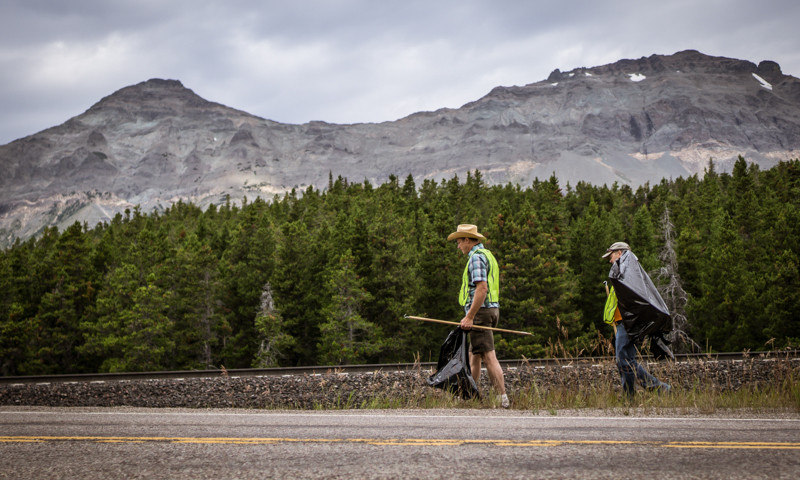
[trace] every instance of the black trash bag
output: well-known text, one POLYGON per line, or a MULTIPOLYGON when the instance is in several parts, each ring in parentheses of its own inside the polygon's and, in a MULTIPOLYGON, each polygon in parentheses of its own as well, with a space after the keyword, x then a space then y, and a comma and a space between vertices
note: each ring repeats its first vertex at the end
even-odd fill
POLYGON ((662 332, 650 337, 650 350, 656 360, 666 359, 675 360, 674 355, 669 346, 671 342, 664 338, 662 332))
POLYGON ((658 337, 671 330, 672 324, 669 310, 652 281, 640 264, 637 257, 628 249, 622 255, 618 261, 613 264, 609 273, 609 279, 613 286, 618 300, 618 305, 624 327, 633 341, 641 341, 644 336, 658 337))
POLYGON ((427 379, 427 385, 445 390, 464 399, 469 399, 480 396, 476 383, 471 375, 471 368, 468 360, 467 339, 467 333, 459 327, 450 332, 441 347, 436 372, 427 379))

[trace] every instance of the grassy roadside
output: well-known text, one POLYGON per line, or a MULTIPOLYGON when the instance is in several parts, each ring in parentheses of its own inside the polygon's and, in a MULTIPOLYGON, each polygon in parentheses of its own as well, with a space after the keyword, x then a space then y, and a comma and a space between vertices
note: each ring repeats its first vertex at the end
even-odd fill
MULTIPOLYGON (((722 374, 703 361, 680 365, 672 362, 649 364, 648 369, 657 376, 672 384, 673 388, 668 395, 644 390, 638 387, 634 398, 628 399, 622 394, 613 361, 595 367, 594 377, 586 378, 585 372, 574 370, 565 365, 562 373, 546 382, 539 380, 533 375, 519 374, 512 385, 506 384, 513 409, 556 415, 560 411, 600 410, 647 413, 671 412, 675 414, 695 414, 712 415, 730 411, 746 410, 753 413, 783 413, 800 417, 800 361, 776 355, 766 368, 756 368, 746 360, 725 367, 722 374), (736 375, 724 375, 736 369, 736 375)), ((376 396, 362 402, 340 401, 333 408, 349 409, 358 408, 484 409, 500 408, 495 395, 482 377, 481 399, 463 400, 441 390, 429 388, 376 396)), ((318 406, 329 410, 332 405, 318 406)))
MULTIPOLYGON (((349 373, 338 371, 309 375, 255 376, 171 379, 94 382, 55 382, 0 385, 0 406, 197 408, 243 408, 281 410, 433 409, 458 409, 467 414, 490 414, 493 409, 502 411, 485 374, 480 375, 479 385, 482 398, 465 401, 446 392, 426 385, 432 369, 418 365, 415 369, 349 373)), ((630 402, 622 396, 618 371, 612 358, 595 359, 567 358, 545 365, 525 364, 505 369, 505 384, 515 412, 527 414, 555 415, 559 412, 600 412, 604 415, 634 414, 673 415, 720 415, 730 411, 746 411, 759 414, 800 418, 800 359, 786 353, 755 354, 738 360, 720 360, 707 356, 677 362, 647 361, 646 368, 658 378, 672 385, 672 392, 666 396, 640 389, 630 402)))
MULTIPOLYGON (((744 410, 756 413, 768 413, 781 412, 800 415, 800 385, 794 384, 781 384, 774 388, 760 389, 745 388, 735 391, 719 391, 699 387, 689 390, 675 390, 667 396, 640 390, 632 400, 625 399, 618 391, 609 386, 577 391, 561 388, 539 390, 534 383, 528 390, 514 392, 510 394, 513 409, 556 415, 558 411, 593 410, 603 410, 624 411, 632 409, 642 413, 668 411, 684 414, 694 413, 705 414, 717 414, 725 411, 744 410)), ((318 406, 319 409, 349 409, 356 408, 379 409, 413 408, 432 409, 476 409, 501 408, 493 395, 485 395, 479 399, 463 400, 445 392, 432 390, 424 397, 375 397, 359 405, 346 401, 340 402, 336 405, 318 406)))

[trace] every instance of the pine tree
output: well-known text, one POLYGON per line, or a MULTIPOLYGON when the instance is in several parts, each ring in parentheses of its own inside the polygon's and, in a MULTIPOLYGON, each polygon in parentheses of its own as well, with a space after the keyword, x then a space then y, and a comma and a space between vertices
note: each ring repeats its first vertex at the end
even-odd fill
POLYGON ((127 263, 108 273, 106 286, 97 299, 96 312, 97 321, 85 321, 81 325, 85 341, 80 350, 85 354, 99 356, 102 360, 99 370, 108 372, 129 371, 152 371, 177 367, 171 360, 175 346, 174 323, 167 315, 171 294, 163 290, 155 284, 156 277, 151 273, 143 283, 140 278, 141 274, 136 266, 127 263))
POLYGON ((133 294, 132 308, 119 312, 120 322, 123 327, 122 334, 119 340, 123 356, 119 359, 108 359, 105 365, 108 371, 155 371, 167 369, 174 365, 170 358, 176 347, 172 321, 166 314, 171 295, 153 283, 152 277, 147 286, 138 287, 133 294))
POLYGON ((705 334, 710 348, 719 351, 729 351, 744 348, 748 349, 761 348, 765 340, 760 333, 758 324, 751 320, 759 318, 762 307, 758 303, 757 289, 759 284, 748 264, 741 262, 746 256, 745 245, 729 215, 724 210, 719 209, 711 228, 714 233, 709 240, 708 253, 700 262, 699 295, 691 298, 687 306, 687 312, 692 324, 700 328, 705 334))
POLYGON ((260 342, 252 366, 258 368, 267 368, 281 366, 283 360, 287 358, 287 354, 297 341, 287 332, 287 326, 275 308, 271 285, 267 282, 262 291, 260 308, 254 322, 254 329, 260 342))
POLYGON ((136 266, 128 264, 124 264, 107 272, 103 281, 104 287, 99 293, 95 302, 93 318, 82 321, 80 325, 83 341, 79 351, 84 355, 96 358, 100 364, 98 370, 108 372, 113 368, 119 370, 125 363, 124 353, 126 336, 124 332, 128 327, 123 323, 121 313, 134 307, 133 295, 142 284, 140 280, 141 274, 136 266))
POLYGON ((67 373, 80 372, 82 368, 81 361, 77 349, 82 342, 79 325, 94 300, 96 279, 90 260, 91 254, 91 245, 80 224, 76 222, 61 235, 47 254, 46 264, 50 270, 48 276, 50 280, 42 297, 34 321, 35 327, 42 335, 37 339, 34 356, 41 362, 41 373, 62 372, 67 373))
POLYGON ((558 345, 570 347, 575 343, 570 341, 570 335, 581 335, 580 314, 574 307, 578 283, 566 263, 558 259, 559 248, 553 232, 547 230, 548 221, 541 225, 534 210, 522 209, 497 218, 498 251, 495 255, 501 270, 501 317, 504 327, 531 332, 533 337, 498 335, 496 339, 497 351, 510 358, 545 356, 548 346, 558 345))
POLYGON ((568 263, 578 280, 578 293, 575 303, 585 323, 584 330, 603 331, 606 327, 601 318, 606 296, 603 283, 607 278, 610 265, 600 258, 607 248, 614 242, 627 240, 621 222, 615 212, 602 212, 597 203, 591 200, 587 207, 569 227, 568 263))
POLYGON ((419 253, 415 248, 413 227, 409 219, 399 214, 403 206, 401 199, 402 193, 397 184, 390 183, 375 191, 375 199, 367 213, 370 220, 366 225, 368 249, 365 260, 368 267, 368 274, 364 276, 364 287, 370 294, 373 300, 364 305, 363 316, 386 332, 390 332, 394 341, 388 344, 381 354, 380 361, 400 361, 407 358, 407 353, 418 339, 412 330, 400 326, 403 316, 414 308, 414 302, 418 295, 419 285, 416 281, 418 269, 419 253))
POLYGON ((227 249, 221 253, 220 267, 221 308, 230 329, 229 333, 221 332, 223 345, 220 361, 229 368, 242 368, 252 365, 254 357, 262 344, 254 340, 261 335, 257 318, 278 313, 263 312, 263 295, 274 268, 276 243, 274 231, 265 202, 258 199, 242 210, 237 223, 232 227, 227 249))
POLYGON ((632 249, 635 251, 641 265, 646 271, 655 269, 658 265, 658 252, 655 228, 654 228, 650 211, 646 205, 642 205, 636 211, 633 217, 633 224, 628 235, 628 239, 632 249))
POLYGON ((373 358, 382 348, 385 342, 381 330, 372 322, 365 320, 361 313, 365 305, 373 299, 362 285, 363 281, 355 272, 355 260, 349 249, 341 254, 336 265, 327 272, 325 286, 328 293, 329 301, 323 309, 324 321, 320 326, 319 357, 324 363, 332 365, 362 363, 373 358))
POLYGON ((212 368, 217 366, 222 339, 230 334, 230 328, 222 312, 222 303, 219 297, 221 286, 218 276, 218 260, 209 246, 200 242, 196 235, 192 233, 185 236, 179 244, 174 257, 170 262, 168 281, 173 301, 171 315, 175 322, 175 332, 180 340, 176 345, 176 355, 181 363, 204 368, 212 368))
POLYGON ((800 312, 800 259, 797 254, 789 250, 784 250, 774 255, 769 263, 770 267, 764 276, 764 287, 757 302, 764 307, 763 317, 754 321, 762 324, 762 340, 765 340, 765 347, 782 348, 797 348, 800 344, 800 321, 798 321, 798 312, 800 312))
POLYGON ((28 254, 27 247, 17 241, 12 249, 0 252, 0 376, 15 375, 23 373, 25 363, 31 354, 29 344, 32 334, 31 308, 28 304, 28 300, 26 293, 29 289, 28 284, 30 277, 26 258, 28 254))
POLYGON ((322 292, 320 287, 321 275, 325 265, 324 256, 303 222, 296 220, 282 224, 280 231, 280 235, 277 239, 276 261, 270 282, 274 296, 276 309, 285 322, 289 335, 296 339, 295 347, 288 362, 292 365, 311 365, 317 363, 316 346, 319 340, 319 325, 321 317, 322 292))

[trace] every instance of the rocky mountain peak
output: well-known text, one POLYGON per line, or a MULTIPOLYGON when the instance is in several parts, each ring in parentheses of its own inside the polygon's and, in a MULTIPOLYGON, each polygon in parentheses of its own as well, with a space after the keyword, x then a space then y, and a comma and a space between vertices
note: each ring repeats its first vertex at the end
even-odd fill
POLYGON ((722 57, 715 57, 703 54, 695 50, 685 50, 669 56, 657 55, 635 59, 624 59, 611 64, 593 68, 589 70, 598 73, 629 73, 634 71, 644 75, 668 72, 676 72, 703 74, 731 74, 756 72, 757 67, 753 62, 722 57))
POLYGON ((87 111, 88 114, 95 114, 110 110, 122 110, 130 114, 156 118, 163 115, 172 115, 184 113, 188 110, 205 107, 211 103, 197 95, 177 80, 151 79, 141 83, 123 88, 100 100, 87 111))
POLYGON ((773 61, 768 60, 764 60, 759 63, 755 73, 770 81, 776 82, 780 80, 783 76, 780 65, 773 61))

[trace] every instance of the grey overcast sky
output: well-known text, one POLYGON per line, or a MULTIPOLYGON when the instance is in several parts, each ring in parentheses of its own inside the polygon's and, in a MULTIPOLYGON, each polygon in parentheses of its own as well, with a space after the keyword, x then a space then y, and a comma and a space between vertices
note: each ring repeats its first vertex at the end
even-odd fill
POLYGON ((300 124, 313 120, 341 123, 392 121, 416 112, 459 107, 484 95, 496 86, 523 85, 543 80, 557 67, 563 71, 690 49, 708 54, 752 61, 774 60, 787 75, 800 76, 800 3, 796 0, 527 0, 77 0, 0 0, 0 145, 56 125, 86 111, 95 102, 121 88, 153 78, 177 79, 203 98, 279 122, 300 124))

